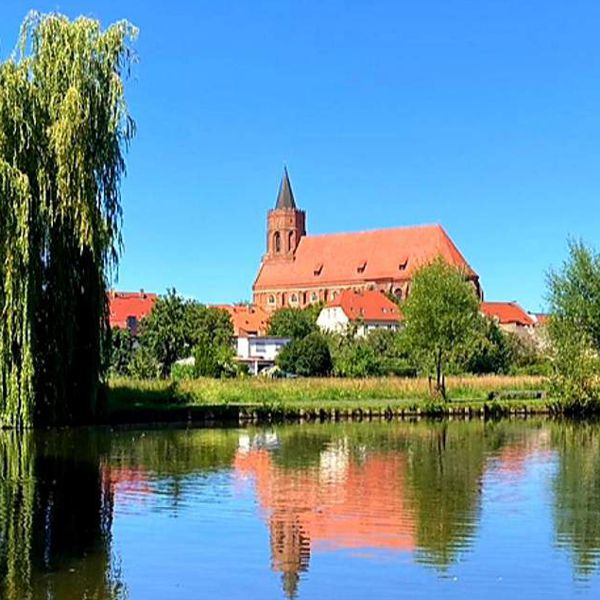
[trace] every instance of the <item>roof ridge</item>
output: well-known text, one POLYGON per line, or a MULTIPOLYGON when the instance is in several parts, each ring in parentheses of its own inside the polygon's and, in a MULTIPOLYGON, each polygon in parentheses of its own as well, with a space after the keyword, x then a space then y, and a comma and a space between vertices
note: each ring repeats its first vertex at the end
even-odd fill
POLYGON ((357 235, 373 233, 383 231, 407 230, 416 229, 441 229, 448 235, 441 224, 437 223, 427 223, 427 224, 384 227, 364 230, 356 231, 349 231, 329 233, 311 234, 304 235, 302 239, 307 238, 313 239, 317 238, 341 236, 346 235, 357 235))

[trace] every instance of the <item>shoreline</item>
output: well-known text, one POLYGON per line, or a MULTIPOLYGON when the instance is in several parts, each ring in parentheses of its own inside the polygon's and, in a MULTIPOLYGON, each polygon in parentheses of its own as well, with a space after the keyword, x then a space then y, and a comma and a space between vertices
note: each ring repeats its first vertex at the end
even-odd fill
POLYGON ((378 378, 364 380, 324 379, 262 380, 253 379, 234 380, 115 380, 109 384, 106 423, 112 425, 163 423, 197 424, 205 426, 312 422, 361 421, 385 421, 420 418, 447 419, 496 419, 508 417, 547 416, 591 417, 600 414, 597 410, 576 413, 547 395, 547 382, 539 377, 493 377, 458 377, 449 379, 450 400, 432 399, 427 395, 427 381, 422 379, 378 378))

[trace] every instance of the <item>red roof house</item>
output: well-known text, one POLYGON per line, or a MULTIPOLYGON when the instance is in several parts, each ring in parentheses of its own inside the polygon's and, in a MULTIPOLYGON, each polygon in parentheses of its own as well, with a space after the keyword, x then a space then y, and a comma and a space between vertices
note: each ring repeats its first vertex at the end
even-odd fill
POLYGON ((330 301, 321 311, 316 323, 324 330, 328 331, 343 332, 350 323, 361 322, 359 334, 363 334, 368 330, 380 328, 389 329, 396 329, 402 317, 398 306, 387 297, 383 292, 372 290, 357 292, 349 289, 340 293, 335 299, 330 301))
POLYGON ((267 312, 260 307, 249 305, 215 305, 215 308, 227 311, 230 316, 233 324, 234 334, 236 337, 245 336, 263 336, 267 334, 269 316, 267 312))
POLYGON ((108 295, 109 303, 109 320, 111 328, 129 329, 135 336, 140 321, 151 312, 157 299, 157 294, 149 293, 143 291, 137 292, 122 292, 111 290, 108 295))
POLYGON ((496 319, 500 325, 511 325, 523 327, 529 327, 535 324, 534 320, 517 302, 481 302, 481 310, 484 315, 496 319))

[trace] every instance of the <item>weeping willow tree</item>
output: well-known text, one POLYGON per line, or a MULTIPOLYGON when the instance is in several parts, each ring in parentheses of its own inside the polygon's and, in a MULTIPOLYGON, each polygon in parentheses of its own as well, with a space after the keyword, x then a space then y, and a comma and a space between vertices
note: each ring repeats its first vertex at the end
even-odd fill
POLYGON ((23 25, 17 50, 0 68, 0 425, 21 427, 39 423, 73 423, 93 420, 101 409, 100 392, 104 371, 103 355, 108 331, 106 289, 116 265, 121 244, 120 231, 121 218, 120 183, 125 172, 124 153, 135 131, 124 97, 124 84, 134 57, 130 44, 137 32, 128 22, 120 22, 102 31, 99 22, 82 17, 72 22, 62 15, 30 13, 23 25))

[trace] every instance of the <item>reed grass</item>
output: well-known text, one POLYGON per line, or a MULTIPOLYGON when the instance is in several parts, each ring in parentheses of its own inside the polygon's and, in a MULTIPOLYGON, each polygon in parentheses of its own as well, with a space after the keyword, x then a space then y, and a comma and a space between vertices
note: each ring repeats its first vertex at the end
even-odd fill
MULTIPOLYGON (((303 405, 314 407, 320 404, 330 407, 342 402, 386 404, 402 401, 426 403, 431 401, 427 379, 387 377, 362 379, 316 378, 272 380, 261 378, 243 378, 227 380, 203 379, 178 381, 118 379, 111 380, 109 387, 109 410, 139 406, 154 407, 185 406, 254 405, 284 406, 303 405)), ((452 401, 485 401, 494 392, 546 390, 545 378, 532 376, 462 376, 448 378, 447 384, 449 397, 452 401)))

